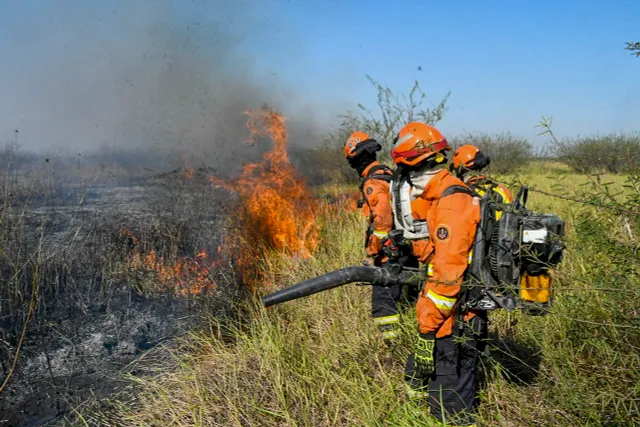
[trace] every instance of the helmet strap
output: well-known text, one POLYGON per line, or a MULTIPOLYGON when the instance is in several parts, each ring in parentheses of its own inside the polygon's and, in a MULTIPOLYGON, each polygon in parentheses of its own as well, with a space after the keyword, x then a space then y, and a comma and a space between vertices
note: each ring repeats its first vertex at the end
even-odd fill
POLYGON ((446 167, 448 160, 446 156, 441 152, 439 152, 434 155, 429 157, 423 161, 411 167, 411 168, 416 169, 421 169, 438 170, 446 167))

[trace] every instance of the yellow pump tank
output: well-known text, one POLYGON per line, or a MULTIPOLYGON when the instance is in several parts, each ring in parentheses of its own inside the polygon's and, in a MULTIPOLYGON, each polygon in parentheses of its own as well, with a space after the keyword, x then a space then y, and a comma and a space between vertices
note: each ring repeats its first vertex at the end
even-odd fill
POLYGON ((550 271, 549 272, 534 276, 531 276, 525 273, 521 278, 520 285, 520 297, 525 301, 533 303, 540 303, 544 304, 550 302, 552 291, 552 275, 550 271))

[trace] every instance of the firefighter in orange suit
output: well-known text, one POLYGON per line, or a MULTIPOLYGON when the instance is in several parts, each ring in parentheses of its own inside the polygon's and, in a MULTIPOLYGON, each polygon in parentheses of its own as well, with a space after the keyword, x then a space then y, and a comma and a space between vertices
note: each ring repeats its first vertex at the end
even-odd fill
POLYGON ((452 168, 457 177, 472 187, 482 196, 489 190, 497 203, 512 203, 513 196, 510 190, 502 184, 495 182, 484 175, 478 173, 489 165, 492 160, 476 147, 472 145, 464 145, 455 150, 452 162, 452 168))
MULTIPOLYGON (((363 265, 372 266, 380 266, 388 260, 381 251, 382 245, 393 225, 392 210, 390 202, 389 183, 393 174, 390 168, 378 162, 376 153, 382 148, 381 144, 364 132, 356 131, 350 136, 345 145, 345 156, 350 166, 356 171, 362 179, 360 186, 361 198, 359 205, 369 222, 365 240, 365 249, 367 256, 363 265)), ((397 306, 401 296, 401 286, 392 286, 390 287, 373 287, 371 304, 373 318, 385 340, 395 337, 400 319, 397 306)))
POLYGON ((445 167, 448 161, 446 154, 451 148, 442 134, 435 128, 420 122, 412 122, 401 129, 390 153, 397 166, 392 183, 392 201, 396 229, 403 228, 407 246, 418 259, 428 266, 426 282, 417 303, 418 330, 413 351, 407 362, 405 375, 409 397, 416 399, 426 398, 432 415, 448 425, 474 425, 475 371, 479 349, 486 336, 487 324, 485 313, 464 310, 463 281, 480 216, 479 199, 474 191, 445 167))

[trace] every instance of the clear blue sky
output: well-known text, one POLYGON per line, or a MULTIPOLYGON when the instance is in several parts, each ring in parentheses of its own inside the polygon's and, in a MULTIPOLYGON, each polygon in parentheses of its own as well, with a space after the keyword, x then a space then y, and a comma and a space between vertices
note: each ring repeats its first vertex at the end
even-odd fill
POLYGON ((622 49, 625 41, 640 40, 640 1, 595 1, 591 0, 537 1, 426 0, 422 1, 326 1, 320 2, 292 1, 282 3, 271 12, 283 16, 291 27, 283 29, 280 49, 261 43, 261 61, 267 69, 286 74, 287 78, 310 91, 320 89, 324 96, 332 96, 332 80, 337 80, 340 93, 371 106, 375 103, 374 92, 362 76, 367 73, 397 91, 407 90, 415 79, 419 80, 434 103, 451 90, 450 109, 441 127, 448 133, 467 131, 509 131, 538 140, 534 127, 541 115, 553 115, 556 131, 562 135, 640 129, 640 61, 622 49), (283 52, 288 44, 300 51, 304 61, 293 61, 283 52))
MULTIPOLYGON (((86 71, 80 85, 84 93, 93 91, 90 75, 108 71, 114 57, 139 62, 154 34, 148 29, 167 20, 186 26, 204 26, 225 19, 225 42, 235 53, 224 66, 257 82, 269 85, 292 105, 314 111, 321 125, 358 102, 373 107, 376 93, 364 76, 368 74, 396 91, 406 91, 417 78, 434 104, 451 90, 450 109, 440 127, 448 136, 464 132, 510 132, 530 138, 536 144, 543 143, 534 127, 541 115, 554 116, 554 128, 561 137, 600 132, 640 130, 640 60, 623 49, 625 41, 640 40, 640 1, 588 0, 561 1, 401 0, 310 0, 236 1, 233 12, 221 12, 219 2, 176 2, 156 15, 147 12, 165 1, 125 2, 131 4, 146 4, 138 17, 146 23, 138 26, 134 17, 112 12, 122 1, 0 1, 0 55, 3 59, 0 75, 0 89, 8 100, 0 110, 0 140, 17 127, 31 132, 30 144, 38 147, 46 130, 72 138, 59 124, 77 113, 60 114, 73 99, 66 99, 62 88, 70 84, 59 73, 67 66, 86 71), (49 93, 56 101, 44 100, 43 93, 49 93), (54 113, 56 126, 47 118, 54 113)), ((103 97, 110 107, 88 106, 93 127, 103 125, 100 118, 118 109, 118 98, 103 97)))

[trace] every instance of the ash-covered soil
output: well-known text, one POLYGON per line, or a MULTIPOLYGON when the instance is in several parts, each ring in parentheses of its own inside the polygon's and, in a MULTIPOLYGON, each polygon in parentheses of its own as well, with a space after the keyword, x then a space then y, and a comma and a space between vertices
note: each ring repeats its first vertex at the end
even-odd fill
POLYGON ((48 323, 37 331, 32 331, 23 351, 19 368, 8 388, 3 392, 0 404, 0 424, 10 426, 39 426, 64 424, 64 416, 73 415, 69 409, 86 401, 100 400, 112 396, 128 384, 120 378, 123 373, 143 374, 145 370, 136 365, 128 366, 146 351, 162 343, 170 343, 171 339, 198 325, 200 316, 180 302, 171 305, 145 300, 129 302, 122 295, 107 314, 94 311, 81 319, 75 317, 48 323))
MULTIPOLYGON (((107 187, 64 191, 36 205, 15 203, 17 208, 28 205, 29 209, 14 209, 13 214, 18 216, 25 241, 39 239, 43 266, 38 309, 30 323, 17 368, 8 386, 0 396, 0 426, 31 426, 64 425, 73 417, 75 408, 90 404, 96 406, 130 386, 121 374, 146 375, 145 356, 151 353, 158 357, 161 348, 182 334, 203 324, 205 316, 226 316, 231 301, 241 298, 242 291, 235 281, 219 282, 213 294, 200 297, 181 297, 171 293, 151 294, 139 291, 141 274, 116 268, 132 247, 119 233, 124 226, 133 231, 139 250, 163 250, 159 241, 178 254, 188 254, 201 249, 213 253, 220 244, 224 228, 225 206, 210 188, 162 182, 130 187, 107 187)), ((6 305, 0 315, 0 383, 10 370, 25 316, 13 315, 6 305)), ((0 259, 4 280, 12 276, 12 259, 0 259)), ((233 272, 211 271, 221 277, 233 277, 233 272)), ((30 289, 27 281, 22 289, 30 289)))

